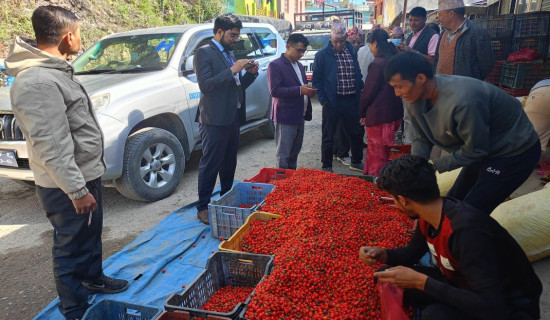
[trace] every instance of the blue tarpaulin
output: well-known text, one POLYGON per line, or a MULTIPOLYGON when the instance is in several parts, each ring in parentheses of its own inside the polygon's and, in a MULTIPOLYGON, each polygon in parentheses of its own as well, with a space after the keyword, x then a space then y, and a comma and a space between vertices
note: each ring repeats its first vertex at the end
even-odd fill
MULTIPOLYGON (((116 294, 101 294, 91 295, 89 299, 90 305, 106 299, 131 302, 135 304, 153 306, 164 310, 164 303, 170 294, 183 292, 183 284, 187 287, 195 280, 204 269, 208 258, 212 255, 212 251, 218 251, 219 239, 212 237, 210 227, 200 222, 196 215, 197 211, 194 203, 173 212, 151 229, 142 233, 138 237, 119 252, 113 255, 103 262, 104 273, 109 276, 128 280, 130 285, 127 291, 116 294)), ((33 319, 65 320, 58 309, 59 298, 56 298, 33 319)), ((219 198, 219 194, 215 193, 212 199, 219 198)))

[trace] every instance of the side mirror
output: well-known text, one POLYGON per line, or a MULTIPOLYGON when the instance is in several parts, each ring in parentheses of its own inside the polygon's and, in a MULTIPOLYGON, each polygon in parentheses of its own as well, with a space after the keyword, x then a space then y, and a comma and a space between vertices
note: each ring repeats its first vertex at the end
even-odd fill
POLYGON ((185 70, 183 71, 189 72, 189 71, 193 72, 194 70, 193 62, 194 60, 194 55, 192 55, 188 57, 185 62, 185 70))

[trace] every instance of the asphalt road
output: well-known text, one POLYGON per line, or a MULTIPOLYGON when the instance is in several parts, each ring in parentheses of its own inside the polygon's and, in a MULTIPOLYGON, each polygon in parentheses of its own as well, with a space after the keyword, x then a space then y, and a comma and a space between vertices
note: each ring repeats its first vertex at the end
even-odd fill
MULTIPOLYGON (((11 319, 30 319, 52 300, 56 295, 51 268, 51 246, 52 228, 39 206, 33 189, 23 187, 9 180, 0 178, 0 284, 0 318, 11 319)), ((118 251, 142 232, 152 227, 174 210, 197 200, 197 180, 200 152, 195 152, 186 164, 184 177, 175 193, 168 198, 152 203, 137 202, 123 197, 114 188, 104 188, 104 259, 118 251)), ((262 168, 275 166, 274 140, 262 138, 258 131, 252 131, 242 136, 238 156, 238 163, 235 179, 240 180, 251 177, 262 168)), ((320 106, 317 102, 314 106, 313 121, 306 123, 304 144, 299 159, 299 167, 320 168, 320 154, 321 120, 320 106)), ((547 291, 550 286, 550 257, 533 265, 545 284, 545 291, 542 301, 543 319, 550 320, 550 297, 547 291)), ((355 173, 335 161, 334 170, 340 173, 351 174, 355 173)))

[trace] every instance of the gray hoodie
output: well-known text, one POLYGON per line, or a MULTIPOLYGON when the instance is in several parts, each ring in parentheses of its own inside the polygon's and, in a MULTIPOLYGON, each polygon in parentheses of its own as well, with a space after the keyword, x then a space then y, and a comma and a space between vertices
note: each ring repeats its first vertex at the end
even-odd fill
POLYGON ((25 138, 29 154, 30 167, 33 171, 36 184, 41 187, 62 189, 72 200, 81 198, 89 192, 85 186, 86 182, 99 178, 104 172, 105 166, 103 159, 103 136, 86 91, 73 75, 73 68, 69 63, 30 45, 17 37, 5 62, 8 73, 16 77, 10 91, 12 109, 25 138))

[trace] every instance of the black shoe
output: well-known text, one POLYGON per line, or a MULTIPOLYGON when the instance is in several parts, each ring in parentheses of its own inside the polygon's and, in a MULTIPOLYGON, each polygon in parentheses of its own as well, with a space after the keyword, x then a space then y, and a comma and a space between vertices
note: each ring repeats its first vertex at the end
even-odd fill
POLYGON ((322 171, 333 173, 332 167, 324 167, 323 166, 322 171))
POLYGON ((129 285, 128 281, 124 280, 111 278, 104 275, 102 275, 99 279, 91 281, 82 281, 83 286, 87 288, 90 294, 101 293, 105 293, 110 294, 122 292, 126 290, 129 285))

